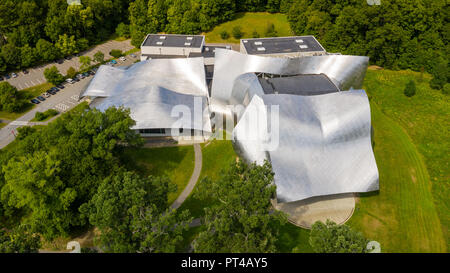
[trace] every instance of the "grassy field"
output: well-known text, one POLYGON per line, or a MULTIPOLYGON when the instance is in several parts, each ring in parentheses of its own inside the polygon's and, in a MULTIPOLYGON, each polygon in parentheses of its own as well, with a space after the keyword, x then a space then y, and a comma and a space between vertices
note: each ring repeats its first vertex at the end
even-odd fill
POLYGON ((173 203, 186 186, 193 172, 195 161, 193 146, 181 146, 177 147, 151 148, 132 149, 128 149, 125 151, 123 161, 128 169, 135 170, 140 174, 144 176, 152 175, 157 176, 167 175, 173 183, 177 184, 177 192, 169 194, 168 200, 169 204, 173 203))
POLYGON ((265 35, 268 24, 274 24, 278 36, 291 36, 292 32, 286 15, 278 13, 274 14, 262 12, 254 13, 249 12, 245 13, 237 13, 235 19, 217 26, 209 32, 205 33, 207 43, 239 43, 239 39, 235 39, 232 34, 232 29, 236 26, 240 26, 243 33, 243 38, 252 38, 255 31, 259 34, 260 37, 265 37, 265 35), (221 39, 220 33, 225 30, 231 36, 225 40, 221 39))
POLYGON ((448 134, 450 110, 448 97, 428 87, 429 76, 410 71, 368 70, 364 84, 371 100, 372 120, 375 131, 375 144, 374 151, 380 175, 380 193, 362 195, 357 205, 355 213, 348 224, 361 231, 369 238, 379 241, 384 252, 446 252, 449 245, 448 233, 449 223, 449 180, 448 155, 449 147, 448 134), (409 99, 403 93, 404 87, 409 80, 415 80, 417 84, 417 94, 409 99))

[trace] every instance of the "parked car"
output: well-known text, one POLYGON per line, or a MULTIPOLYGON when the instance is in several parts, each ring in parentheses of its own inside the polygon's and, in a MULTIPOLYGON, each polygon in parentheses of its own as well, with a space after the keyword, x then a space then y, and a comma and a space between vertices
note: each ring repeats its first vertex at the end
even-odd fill
POLYGON ((67 60, 71 60, 73 58, 71 56, 67 56, 63 59, 67 60))
POLYGON ((63 59, 59 59, 58 61, 57 59, 57 63, 60 64, 64 63, 64 60, 63 59))
POLYGON ((40 102, 40 101, 36 99, 33 99, 32 98, 31 103, 35 104, 39 104, 40 102))
POLYGON ((88 73, 91 75, 95 75, 95 72, 92 70, 91 69, 88 73))
POLYGON ((11 73, 11 75, 14 79, 15 78, 19 76, 15 73, 11 73))
POLYGON ((12 78, 8 75, 5 75, 4 77, 6 80, 12 78))
POLYGON ((59 90, 57 87, 53 87, 49 90, 56 92, 60 91, 59 90))
POLYGON ((38 96, 37 99, 41 101, 45 101, 45 98, 41 96, 38 96))
POLYGON ((49 89, 51 90, 46 91, 52 95, 56 95, 56 91, 49 89))
POLYGON ((117 64, 117 61, 115 60, 111 60, 111 62, 110 63, 114 65, 115 64, 117 64))
POLYGON ((134 58, 138 57, 134 54, 131 54, 129 55, 133 58, 134 58))
POLYGON ((126 62, 126 58, 123 56, 119 58, 120 60, 124 62, 125 60, 126 62))
POLYGON ((69 78, 65 80, 67 81, 65 82, 72 84, 76 83, 75 82, 73 79, 69 78))
POLYGON ((48 93, 48 91, 44 93, 41 95, 45 98, 46 98, 50 97, 50 93, 48 93))
POLYGON ((86 72, 82 74, 84 77, 88 77, 91 75, 87 72, 86 72))
POLYGON ((0 76, 0 81, 3 81, 4 80, 3 76, 0 76))
POLYGON ((62 84, 58 84, 60 85, 55 86, 60 89, 64 89, 66 87, 62 84))
POLYGON ((23 74, 28 74, 30 72, 27 70, 23 70, 23 72, 22 70, 23 74))
POLYGON ((79 79, 83 79, 86 77, 82 74, 79 74, 75 76, 77 77, 75 78, 79 79))

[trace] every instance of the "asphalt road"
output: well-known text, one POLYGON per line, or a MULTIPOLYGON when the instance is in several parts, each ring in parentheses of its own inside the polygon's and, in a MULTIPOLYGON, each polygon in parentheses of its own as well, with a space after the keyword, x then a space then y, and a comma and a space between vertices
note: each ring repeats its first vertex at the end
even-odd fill
MULTIPOLYGON (((61 73, 65 75, 67 71, 70 67, 74 67, 77 71, 81 66, 78 57, 73 56, 71 60, 65 60, 61 65, 55 62, 40 66, 30 69, 28 69, 29 73, 25 75, 23 72, 15 73, 19 76, 16 78, 11 78, 7 80, 10 84, 14 86, 20 90, 28 88, 46 82, 44 75, 44 70, 52 66, 56 66, 61 73)), ((109 59, 113 57, 109 53, 111 50, 116 49, 122 50, 123 52, 128 51, 134 48, 131 44, 130 40, 122 41, 121 42, 112 40, 81 53, 80 55, 85 56, 89 56, 92 60, 95 53, 99 51, 103 52, 105 55, 105 59, 109 59)))
MULTIPOLYGON (((85 90, 91 80, 94 76, 90 76, 73 84, 65 84, 65 88, 61 90, 55 95, 51 96, 28 112, 19 118, 11 122, 0 130, 0 149, 2 149, 14 140, 17 133, 17 128, 24 126, 30 126, 38 124, 46 124, 50 121, 44 122, 29 122, 34 118, 36 111, 43 112, 49 109, 54 109, 61 113, 68 111, 80 103, 80 93, 85 90)), ((133 64, 135 61, 140 60, 140 52, 135 53, 136 58, 132 58, 129 56, 125 56, 126 60, 123 62, 119 60, 117 66, 127 66, 133 64)))

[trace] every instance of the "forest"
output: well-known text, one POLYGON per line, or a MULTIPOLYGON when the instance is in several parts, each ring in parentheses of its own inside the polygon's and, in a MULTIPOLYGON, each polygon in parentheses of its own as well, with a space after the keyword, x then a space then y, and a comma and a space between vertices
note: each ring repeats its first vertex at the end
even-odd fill
POLYGON ((431 84, 436 88, 441 89, 448 80, 449 27, 448 16, 449 8, 445 0, 402 0, 382 1, 381 5, 369 5, 365 0, 134 0, 83 0, 81 5, 68 5, 66 0, 0 0, 0 72, 12 71, 55 60, 84 50, 95 44, 106 40, 117 31, 121 35, 131 37, 133 45, 139 46, 146 34, 158 32, 196 34, 210 30, 220 23, 231 20, 237 12, 248 11, 254 12, 258 11, 279 12, 287 14, 292 30, 298 35, 308 34, 315 35, 329 52, 370 56, 372 64, 392 69, 411 69, 417 71, 426 71, 433 74, 435 78, 431 84))

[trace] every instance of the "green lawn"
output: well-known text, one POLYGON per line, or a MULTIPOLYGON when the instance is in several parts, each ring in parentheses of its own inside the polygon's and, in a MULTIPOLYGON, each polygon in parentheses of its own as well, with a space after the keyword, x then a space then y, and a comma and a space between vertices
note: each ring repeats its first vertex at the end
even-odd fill
POLYGON ((177 184, 177 192, 169 194, 168 199, 169 204, 173 203, 186 186, 193 172, 195 163, 195 159, 193 146, 179 146, 177 147, 149 148, 142 148, 138 149, 132 148, 126 150, 123 157, 123 161, 128 169, 136 170, 140 174, 144 176, 152 175, 157 176, 167 175, 173 183, 177 184))
MULTIPOLYGON (((214 140, 202 145, 202 159, 203 157, 202 170, 200 176, 199 181, 205 177, 208 177, 212 179, 216 179, 219 177, 222 170, 227 168, 230 164, 236 160, 237 155, 236 155, 232 146, 231 141, 221 140, 214 140)), ((193 193, 197 190, 196 186, 191 194, 180 207, 179 210, 181 211, 185 209, 188 209, 193 217, 197 218, 203 215, 204 213, 203 209, 211 204, 210 202, 198 199, 193 196, 193 193)))
POLYGON ((253 13, 249 12, 245 13, 240 13, 236 14, 235 19, 217 26, 209 32, 205 33, 207 43, 239 43, 239 39, 235 39, 232 35, 232 29, 236 26, 240 26, 243 33, 243 38, 253 38, 253 31, 257 31, 260 37, 265 37, 265 35, 268 24, 273 23, 277 32, 278 36, 291 36, 292 32, 286 15, 278 13, 273 14, 264 12, 253 13), (223 40, 220 35, 223 30, 227 31, 230 36, 227 40, 223 40))
POLYGON ((375 144, 374 151, 380 175, 380 194, 363 194, 354 213, 348 224, 362 232, 371 239, 379 241, 384 252, 444 252, 448 250, 449 204, 449 182, 448 153, 449 149, 448 134, 450 110, 448 97, 428 87, 429 76, 409 71, 368 70, 365 81, 365 87, 371 99, 372 119, 375 132, 375 144), (417 82, 417 94, 411 98, 404 96, 403 91, 405 85, 411 78, 417 82))

